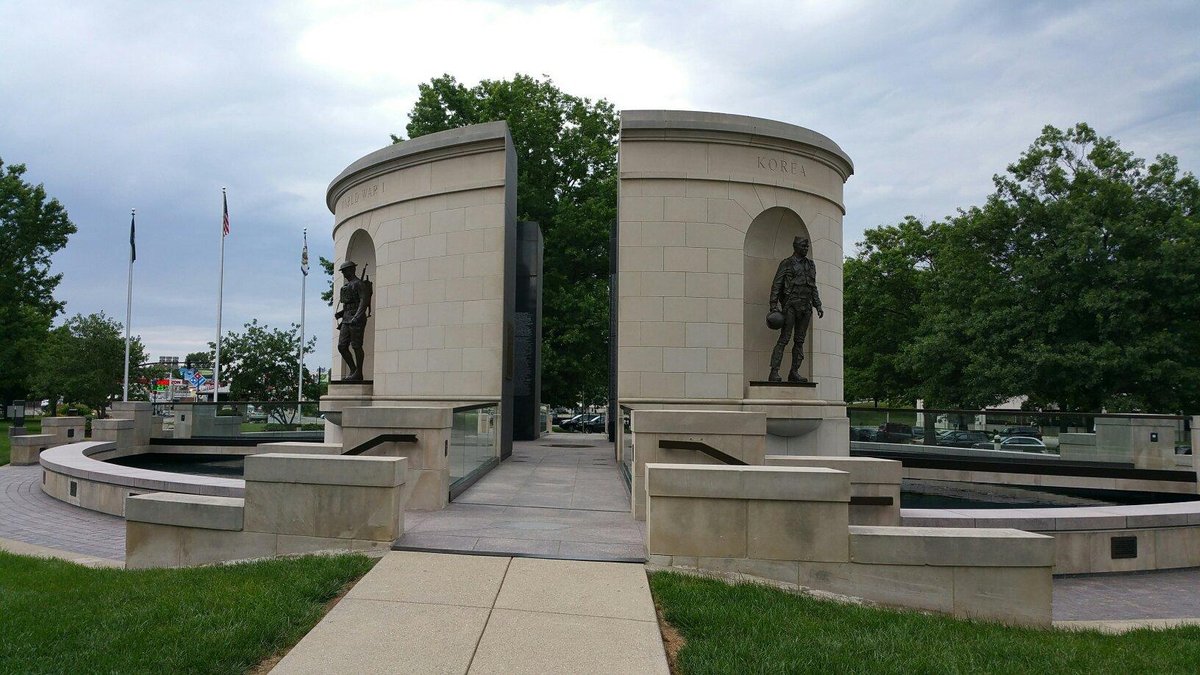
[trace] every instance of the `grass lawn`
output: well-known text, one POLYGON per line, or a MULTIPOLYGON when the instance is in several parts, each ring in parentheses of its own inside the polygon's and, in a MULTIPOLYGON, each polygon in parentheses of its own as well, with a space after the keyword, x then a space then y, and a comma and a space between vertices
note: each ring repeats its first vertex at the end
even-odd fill
POLYGON ((788 593, 771 587, 749 584, 729 585, 720 581, 661 571, 650 576, 651 591, 667 622, 678 631, 685 643, 673 665, 676 672, 692 675, 707 673, 1177 673, 1200 672, 1200 626, 1158 631, 1142 630, 1120 635, 1020 628, 958 620, 947 617, 842 604, 788 593))
POLYGON ((320 556, 178 570, 150 570, 90 569, 72 563, 0 553, 0 673, 68 672, 243 673, 277 652, 294 644, 323 616, 325 605, 349 583, 366 573, 375 562, 362 555, 320 556))
MULTIPOLYGON (((0 421, 0 466, 8 464, 10 460, 11 450, 11 443, 9 435, 9 430, 12 425, 10 421, 0 421)), ((25 426, 28 434, 37 434, 41 432, 41 422, 40 418, 26 418, 25 426)))

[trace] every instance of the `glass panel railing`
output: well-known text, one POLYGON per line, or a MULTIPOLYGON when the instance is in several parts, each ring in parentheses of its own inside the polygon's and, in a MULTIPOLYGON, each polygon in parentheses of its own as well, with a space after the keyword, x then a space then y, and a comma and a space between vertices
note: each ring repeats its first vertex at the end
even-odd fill
POLYGON ((200 439, 228 439, 265 440, 273 438, 305 440, 323 440, 324 421, 316 401, 297 402, 277 401, 221 401, 216 403, 206 402, 154 403, 155 427, 165 437, 200 439))
POLYGON ((1017 410, 953 410, 850 407, 849 412, 851 449, 862 452, 867 450, 936 454, 963 454, 1013 457, 1038 456, 1042 459, 1076 462, 1098 462, 1160 469, 1189 468, 1193 466, 1189 418, 1173 415, 1115 414, 1040 412, 1017 410))
POLYGON ((453 411, 450 444, 448 450, 448 459, 452 494, 457 486, 473 481, 498 463, 498 406, 494 403, 458 408, 453 411))

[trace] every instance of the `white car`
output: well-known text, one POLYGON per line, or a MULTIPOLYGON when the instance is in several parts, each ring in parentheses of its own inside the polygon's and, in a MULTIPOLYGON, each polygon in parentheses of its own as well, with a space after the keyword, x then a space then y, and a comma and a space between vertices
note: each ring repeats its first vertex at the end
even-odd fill
POLYGON ((1011 436, 1000 441, 1000 449, 1004 450, 1026 452, 1035 452, 1044 453, 1048 452, 1047 446, 1039 439, 1027 436, 1011 436))

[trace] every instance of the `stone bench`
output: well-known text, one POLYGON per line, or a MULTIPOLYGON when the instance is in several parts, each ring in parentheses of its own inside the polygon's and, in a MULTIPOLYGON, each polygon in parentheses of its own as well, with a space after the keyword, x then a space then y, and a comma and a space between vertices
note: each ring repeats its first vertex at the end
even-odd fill
POLYGON ((55 445, 55 434, 29 434, 10 437, 11 447, 10 464, 17 466, 37 464, 41 452, 55 445))
POLYGON ((126 568, 179 567, 320 551, 385 550, 403 534, 402 488, 406 480, 406 459, 398 457, 357 457, 271 453, 246 457, 244 498, 158 493, 128 497, 126 504, 126 568))

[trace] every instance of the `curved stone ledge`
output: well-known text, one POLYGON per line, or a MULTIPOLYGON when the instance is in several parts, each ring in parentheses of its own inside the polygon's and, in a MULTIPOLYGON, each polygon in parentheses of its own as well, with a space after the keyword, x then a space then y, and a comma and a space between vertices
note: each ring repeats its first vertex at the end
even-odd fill
POLYGON ((40 457, 43 474, 42 490, 51 497, 70 504, 113 515, 124 516, 125 498, 133 494, 160 492, 225 497, 242 497, 244 490, 244 481, 237 479, 197 476, 127 467, 94 459, 94 455, 109 454, 116 450, 115 442, 88 441, 59 446, 43 452, 40 457))
POLYGON ((1200 566, 1200 501, 1124 506, 1011 509, 901 509, 902 525, 912 527, 988 528, 1011 528, 1050 535, 1056 539, 1055 575, 1127 572, 1200 566), (1115 539, 1124 539, 1125 556, 1117 556, 1118 543, 1115 539), (1130 550, 1130 539, 1136 542, 1130 550))

